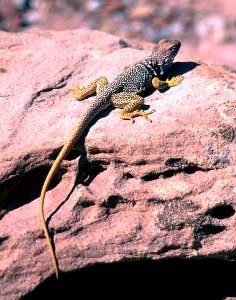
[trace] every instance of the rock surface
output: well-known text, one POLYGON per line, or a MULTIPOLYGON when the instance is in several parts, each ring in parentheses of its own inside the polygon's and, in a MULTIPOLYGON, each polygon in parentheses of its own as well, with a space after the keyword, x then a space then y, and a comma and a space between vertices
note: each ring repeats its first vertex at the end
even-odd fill
MULTIPOLYGON (((183 74, 184 80, 180 85, 164 92, 152 91, 145 98, 146 108, 150 105, 157 113, 150 115, 153 121, 151 125, 142 118, 137 118, 135 124, 119 119, 119 109, 108 109, 97 117, 68 156, 46 196, 45 210, 55 245, 60 271, 67 272, 103 262, 107 263, 148 258, 155 260, 174 257, 191 258, 215 257, 223 259, 235 260, 236 242, 236 168, 235 144, 236 75, 233 69, 208 62, 197 61, 180 53, 166 77, 183 74)), ((35 31, 18 34, 0 33, 1 82, 0 87, 1 103, 0 122, 0 229, 0 296, 4 299, 18 299, 31 291, 54 272, 39 218, 39 193, 46 175, 53 161, 90 99, 78 103, 68 96, 68 87, 87 84, 92 80, 104 74, 111 81, 121 70, 122 66, 131 65, 149 54, 150 45, 143 45, 145 49, 114 36, 95 31, 76 30, 63 32, 35 31)))

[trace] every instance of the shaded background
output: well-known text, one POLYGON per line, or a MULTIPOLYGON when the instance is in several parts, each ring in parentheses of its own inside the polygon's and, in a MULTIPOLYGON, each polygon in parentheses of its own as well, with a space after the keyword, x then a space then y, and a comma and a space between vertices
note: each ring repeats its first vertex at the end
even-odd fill
POLYGON ((236 293, 235 284, 235 262, 229 262, 212 259, 198 260, 193 260, 167 259, 169 260, 156 261, 146 260, 148 261, 115 263, 111 264, 103 264, 84 269, 77 272, 64 274, 57 280, 53 277, 49 278, 33 291, 21 300, 39 300, 66 299, 70 300, 95 299, 111 300, 115 298, 122 299, 167 300, 235 300, 236 293))
POLYGON ((137 39, 149 42, 156 42, 163 38, 172 38, 182 40, 182 52, 191 55, 196 56, 203 59, 216 61, 236 67, 235 50, 236 52, 236 0, 230 0, 154 0, 71 0, 67 1, 59 0, 0 0, 0 29, 5 31, 14 32, 25 31, 33 28, 57 30, 76 29, 93 29, 100 30, 127 38, 137 39))

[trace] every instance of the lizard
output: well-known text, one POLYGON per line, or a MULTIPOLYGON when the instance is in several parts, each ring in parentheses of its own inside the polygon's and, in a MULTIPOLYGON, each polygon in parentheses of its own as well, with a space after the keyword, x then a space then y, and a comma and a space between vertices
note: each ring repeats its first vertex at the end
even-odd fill
POLYGON ((49 230, 45 220, 44 209, 44 202, 46 193, 52 180, 59 168, 62 162, 78 140, 90 122, 100 112, 110 106, 118 107, 123 109, 120 114, 120 118, 134 122, 133 118, 141 116, 151 123, 151 119, 147 116, 155 111, 153 108, 146 111, 140 109, 144 102, 144 98, 139 94, 153 87, 156 89, 161 90, 177 85, 183 80, 183 76, 176 76, 169 80, 161 80, 157 77, 162 74, 171 66, 173 61, 181 46, 181 42, 176 40, 161 39, 155 46, 151 54, 145 59, 137 63, 130 67, 126 67, 110 84, 105 76, 100 77, 94 80, 86 87, 81 87, 77 86, 70 88, 73 92, 69 95, 80 101, 96 92, 96 96, 91 102, 87 109, 83 112, 77 125, 73 130, 54 162, 45 180, 41 191, 40 200, 40 218, 50 253, 57 278, 59 277, 59 269, 55 252, 50 239, 49 230))

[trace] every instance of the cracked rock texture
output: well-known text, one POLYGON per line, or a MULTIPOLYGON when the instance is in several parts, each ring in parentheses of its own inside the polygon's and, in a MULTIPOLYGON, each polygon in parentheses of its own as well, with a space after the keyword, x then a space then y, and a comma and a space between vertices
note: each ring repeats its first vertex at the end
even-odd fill
MULTIPOLYGON (((109 109, 103 112, 94 120, 63 164, 46 196, 45 211, 55 246, 60 271, 67 272, 83 268, 89 265, 147 258, 155 260, 174 257, 189 258, 212 257, 222 259, 235 260, 236 242, 236 154, 236 124, 235 120, 236 106, 236 74, 232 68, 198 60, 179 54, 165 78, 181 74, 185 78, 180 85, 161 93, 154 90, 145 95, 145 108, 152 107, 157 111, 150 116, 154 122, 149 123, 140 117, 133 123, 119 119, 119 109, 109 109)), ((33 290, 54 272, 39 218, 39 193, 46 175, 55 158, 90 99, 79 102, 68 96, 68 88, 77 84, 84 85, 103 74, 111 81, 124 66, 131 65, 150 54, 150 44, 135 44, 101 32, 80 30, 62 32, 36 31, 17 34, 0 32, 1 83, 0 88, 0 148, 0 296, 4 299, 18 299, 33 290)))

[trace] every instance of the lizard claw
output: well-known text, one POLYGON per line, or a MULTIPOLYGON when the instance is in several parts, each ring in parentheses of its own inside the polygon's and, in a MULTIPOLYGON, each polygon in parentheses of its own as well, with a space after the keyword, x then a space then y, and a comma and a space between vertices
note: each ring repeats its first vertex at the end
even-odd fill
POLYGON ((70 94, 67 95, 75 98, 75 99, 79 101, 84 99, 87 95, 86 90, 84 87, 80 87, 76 86, 77 87, 73 87, 69 88, 69 90, 73 90, 74 92, 74 94, 70 93, 70 94))
POLYGON ((177 85, 180 84, 184 77, 182 76, 176 76, 170 79, 171 80, 167 79, 166 82, 168 85, 168 87, 172 87, 177 85))

